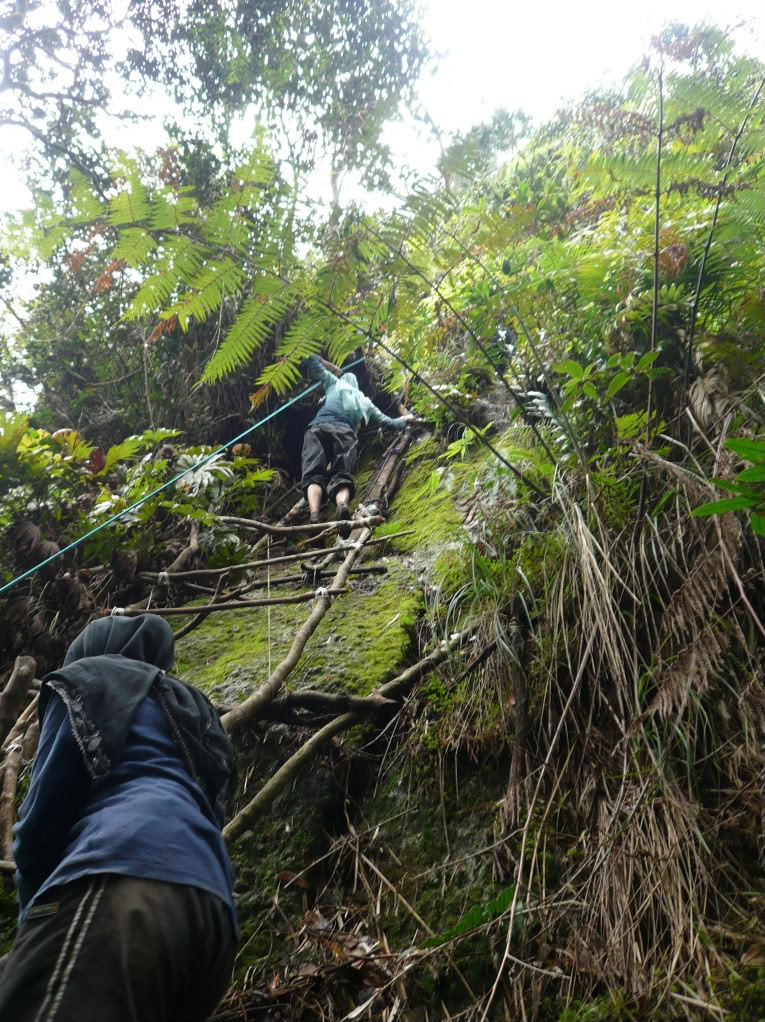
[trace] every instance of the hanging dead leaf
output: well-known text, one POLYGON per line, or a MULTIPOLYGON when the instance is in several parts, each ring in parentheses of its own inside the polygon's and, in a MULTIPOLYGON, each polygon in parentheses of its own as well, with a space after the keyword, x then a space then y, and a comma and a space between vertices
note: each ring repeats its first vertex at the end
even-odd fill
POLYGON ((57 606, 65 616, 74 617, 78 615, 83 606, 89 602, 87 592, 84 586, 77 580, 68 575, 64 575, 56 580, 54 588, 57 606))
POLYGON ((269 383, 263 386, 256 391, 249 395, 251 406, 251 410, 256 410, 268 397, 272 389, 272 385, 269 383))
POLYGON ((239 456, 248 457, 251 453, 251 445, 246 443, 240 443, 232 446, 232 454, 235 456, 239 456))
POLYGON ((147 345, 155 343, 165 332, 169 332, 174 329, 177 324, 177 316, 173 315, 160 321, 146 340, 147 345))
POLYGON ((293 872, 285 870, 276 875, 278 880, 282 885, 290 884, 306 890, 309 886, 304 877, 293 872))
POLYGON ((4 616, 8 625, 18 624, 27 619, 30 612, 30 605, 27 597, 22 597, 11 600, 6 608, 4 616))
POLYGON ((63 261, 72 274, 79 272, 86 256, 86 251, 79 251, 67 254, 64 258, 63 261))
POLYGON ((96 474, 104 468, 105 464, 105 457, 100 447, 95 447, 91 452, 88 461, 88 466, 92 474, 96 474))
POLYGON ((661 269, 667 276, 676 277, 680 275, 688 264, 689 258, 688 248, 684 244, 678 243, 674 243, 668 245, 662 249, 659 255, 659 264, 661 269))
POLYGON ((114 273, 121 271, 127 264, 122 259, 116 259, 109 263, 102 274, 96 279, 95 288, 97 294, 107 289, 112 286, 114 273))
MULTIPOLYGON (((58 554, 60 549, 58 544, 52 541, 43 541, 36 550, 36 562, 39 563, 58 554)), ((55 578, 57 572, 60 566, 56 560, 39 568, 39 574, 44 580, 49 581, 55 578)))

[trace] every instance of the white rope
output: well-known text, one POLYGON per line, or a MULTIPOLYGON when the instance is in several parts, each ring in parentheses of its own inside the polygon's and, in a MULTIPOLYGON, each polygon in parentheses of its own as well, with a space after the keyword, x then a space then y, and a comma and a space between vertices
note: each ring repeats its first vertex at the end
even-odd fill
POLYGON ((111 611, 111 616, 125 616, 125 608, 118 607, 114 607, 111 611))
POLYGON ((325 587, 318 587, 315 592, 314 596, 314 600, 329 597, 329 590, 325 587))
POLYGON ((170 578, 167 570, 158 572, 158 584, 168 586, 170 583, 170 578))

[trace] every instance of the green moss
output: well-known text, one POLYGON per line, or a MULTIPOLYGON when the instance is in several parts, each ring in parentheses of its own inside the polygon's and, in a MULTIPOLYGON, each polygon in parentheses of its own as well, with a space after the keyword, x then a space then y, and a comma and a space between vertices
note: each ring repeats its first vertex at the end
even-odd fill
MULTIPOLYGON (((448 469, 442 475, 437 488, 433 490, 431 478, 436 469, 441 467, 437 461, 440 447, 432 440, 427 440, 413 447, 407 457, 408 469, 401 486, 391 506, 391 522, 385 527, 390 531, 413 529, 413 534, 395 541, 397 550, 409 552, 435 546, 457 536, 462 519, 454 505, 453 486, 445 480, 448 469)), ((465 475, 465 465, 460 465, 460 477, 465 475)))
MULTIPOLYGON (((492 840, 494 811, 504 792, 504 781, 493 771, 462 761, 445 772, 442 796, 435 762, 428 761, 417 778, 415 796, 409 777, 402 774, 393 777, 365 806, 364 814, 367 827, 379 824, 378 840, 395 854, 380 864, 384 873, 435 932, 440 934, 455 925, 474 904, 484 904, 497 893, 492 880, 492 859, 488 855, 471 857, 471 853, 490 844, 492 840), (459 863, 448 870, 449 884, 443 884, 444 874, 437 867, 449 858, 459 863), (459 770, 459 783, 455 780, 454 770, 459 770)), ((381 927, 392 946, 401 951, 413 942, 425 939, 421 926, 395 899, 386 900, 381 927)), ((483 956, 478 950, 479 939, 469 938, 468 946, 459 951, 469 957, 476 953, 475 965, 483 956)))
MULTIPOLYGON (((414 625, 421 611, 422 597, 413 575, 394 558, 382 558, 389 572, 386 576, 351 577, 353 589, 336 600, 316 633, 311 637, 293 675, 294 682, 328 690, 364 694, 391 677, 410 655, 414 625)), ((265 678, 271 669, 285 656, 298 629, 310 612, 310 604, 272 606, 270 628, 266 608, 210 616, 200 627, 178 643, 176 669, 179 675, 208 692, 222 693, 227 700, 245 695, 265 678)))

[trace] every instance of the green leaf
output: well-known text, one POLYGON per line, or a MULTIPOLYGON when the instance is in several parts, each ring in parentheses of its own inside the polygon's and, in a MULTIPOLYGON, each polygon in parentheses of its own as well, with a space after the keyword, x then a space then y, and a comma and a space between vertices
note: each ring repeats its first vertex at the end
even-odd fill
POLYGON ((157 248, 157 244, 148 232, 140 228, 123 228, 118 242, 112 254, 112 258, 124 260, 132 268, 136 268, 148 262, 151 253, 157 248))
MULTIPOLYGON (((255 351, 272 337, 274 325, 284 319, 297 302, 297 289, 272 278, 262 277, 253 281, 251 295, 244 302, 224 341, 206 366, 201 378, 202 383, 213 383, 247 363, 255 351)), ((317 342, 308 353, 315 353, 320 349, 317 342)))
POLYGON ((649 368, 658 357, 660 353, 657 351, 648 351, 640 359, 635 368, 635 372, 641 372, 649 368))
POLYGON ((636 436, 645 428, 647 420, 647 414, 644 410, 619 417, 615 420, 618 435, 620 439, 630 439, 636 436))
POLYGON ((752 528, 755 533, 760 536, 765 537, 765 514, 757 512, 752 512, 750 519, 752 528))
POLYGON ((609 358, 606 364, 606 368, 616 368, 621 362, 621 355, 617 353, 609 358))
POLYGON ((606 401, 611 399, 631 380, 631 373, 624 371, 619 371, 613 378, 610 383, 606 392, 606 401))
POLYGON ((696 508, 691 511, 692 516, 708 516, 746 509, 752 506, 752 498, 747 495, 741 495, 736 497, 719 500, 707 503, 696 508))
POLYGON ((425 948, 435 948, 455 938, 497 918, 507 911, 512 903, 516 888, 512 886, 501 891, 497 897, 489 901, 485 907, 474 905, 460 920, 456 925, 446 932, 432 936, 421 945, 425 948))
POLYGON ((765 482, 765 463, 759 465, 755 465, 742 471, 736 478, 736 482, 765 482))
POLYGON ((583 384, 583 389, 586 394, 593 399, 597 401, 597 391, 593 383, 588 381, 583 384))
POLYGON ((745 460, 760 464, 765 463, 765 441, 757 441, 746 438, 731 438, 725 442, 725 447, 736 453, 745 460))
POLYGON ((576 379, 582 379, 584 375, 584 371, 581 365, 573 359, 566 359, 558 363, 553 364, 552 369, 557 372, 566 374, 576 379))

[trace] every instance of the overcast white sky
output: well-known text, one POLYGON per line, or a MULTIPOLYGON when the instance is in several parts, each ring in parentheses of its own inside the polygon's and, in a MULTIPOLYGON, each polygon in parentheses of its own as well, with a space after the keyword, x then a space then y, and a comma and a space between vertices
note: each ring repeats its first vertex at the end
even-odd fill
MULTIPOLYGON (((742 45, 765 58, 765 17, 763 0, 734 0, 730 8, 714 12, 706 0, 640 0, 632 5, 614 0, 548 0, 523 4, 509 0, 422 0, 424 24, 436 50, 444 55, 435 74, 421 82, 420 95, 433 120, 446 131, 467 130, 474 123, 490 118, 495 107, 521 108, 539 121, 554 113, 563 99, 575 99, 587 89, 619 80, 640 57, 650 37, 667 21, 697 22, 704 19, 725 27, 747 20, 750 27, 737 33, 742 45)), ((435 142, 418 138, 412 125, 391 124, 385 137, 399 159, 425 173, 433 170, 438 151, 435 142)), ((28 202, 28 193, 4 153, 0 155, 0 209, 18 208, 28 202)), ((132 130, 133 140, 125 127, 115 130, 114 143, 127 148, 132 140, 149 150, 164 142, 160 120, 132 130)), ((236 127, 236 141, 244 141, 252 131, 251 115, 236 127)), ((23 134, 12 136, 5 130, 3 140, 15 149, 26 143, 23 134)))

